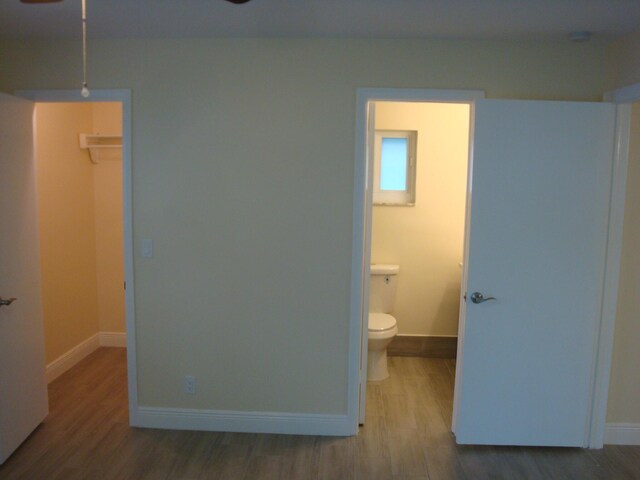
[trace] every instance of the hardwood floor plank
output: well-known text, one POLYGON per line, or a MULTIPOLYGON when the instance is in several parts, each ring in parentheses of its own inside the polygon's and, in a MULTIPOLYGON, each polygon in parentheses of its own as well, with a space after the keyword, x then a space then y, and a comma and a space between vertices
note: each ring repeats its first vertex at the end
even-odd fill
POLYGON ((458 457, 457 451, 453 442, 449 445, 442 445, 426 448, 426 453, 428 473, 430 480, 464 480, 473 478, 466 475, 458 457))
POLYGON ((504 466, 500 460, 495 454, 495 448, 491 446, 465 446, 457 448, 458 457, 466 476, 475 480, 506 479, 509 473, 505 471, 504 466))
POLYGON ((191 432, 191 435, 185 444, 182 453, 178 455, 169 472, 167 478, 185 480, 196 480, 200 477, 212 453, 212 450, 219 441, 221 435, 215 432, 191 432))
POLYGON ((318 468, 318 478, 322 480, 326 480, 354 478, 355 474, 355 462, 354 447, 352 437, 327 437, 319 439, 320 449, 318 468))
POLYGON ((389 445, 392 473, 395 475, 424 475, 428 473, 426 451, 424 446, 420 440, 420 433, 418 429, 407 429, 403 431, 397 430, 389 434, 389 445))
POLYGON ((273 456, 254 456, 249 459, 247 470, 244 477, 245 480, 263 479, 266 480, 280 480, 284 467, 284 457, 279 455, 273 456))
POLYGON ((388 457, 374 456, 365 456, 357 455, 355 458, 355 466, 354 479, 359 480, 387 480, 393 477, 390 461, 388 457))
POLYGON ((304 478, 313 479, 318 478, 319 474, 320 451, 321 447, 318 437, 308 436, 290 436, 290 446, 286 454, 287 461, 285 462, 285 466, 282 473, 282 479, 288 479, 304 478))
POLYGON ((450 431, 455 359, 392 357, 389 363, 390 379, 368 383, 366 422, 357 436, 347 438, 237 433, 178 431, 130 428, 128 423, 126 368, 126 350, 116 348, 101 348, 50 384, 50 413, 46 420, 0 468, 0 479, 49 480, 53 479, 76 480, 173 480, 360 479, 467 480, 496 479, 607 480, 640 479, 640 447, 607 446, 598 451, 569 448, 545 448, 458 446, 450 431))
POLYGON ((386 427, 390 434, 394 434, 398 431, 410 430, 414 430, 418 428, 414 409, 409 408, 409 403, 406 395, 390 394, 383 394, 383 402, 385 423, 386 427))
POLYGON ((356 455, 361 457, 382 458, 388 459, 390 455, 388 431, 385 418, 380 415, 369 417, 365 425, 361 427, 357 436, 355 436, 353 441, 356 455))
POLYGON ((114 453, 110 458, 111 462, 107 464, 104 475, 105 479, 114 480, 124 478, 132 478, 133 473, 139 468, 138 463, 144 461, 145 457, 154 447, 154 445, 157 441, 157 435, 156 431, 148 430, 128 429, 127 434, 116 444, 114 453))
POLYGON ((539 469, 544 477, 554 480, 568 480, 572 479, 599 480, 617 478, 609 475, 613 472, 606 472, 591 456, 587 450, 576 448, 541 448, 539 449, 529 449, 539 469))
POLYGON ((381 382, 369 382, 367 386, 366 394, 366 398, 365 415, 367 418, 373 416, 383 416, 383 408, 382 390, 379 384, 381 382))
POLYGON ((599 450, 589 450, 588 453, 597 464, 601 466, 602 470, 611 476, 610 478, 631 479, 640 479, 640 448, 631 446, 605 445, 603 449, 599 450))
POLYGON ((203 479, 209 479, 214 478, 222 480, 240 480, 244 479, 248 468, 248 462, 250 458, 249 450, 247 447, 230 445, 217 445, 214 449, 209 459, 206 463, 198 478, 203 479))

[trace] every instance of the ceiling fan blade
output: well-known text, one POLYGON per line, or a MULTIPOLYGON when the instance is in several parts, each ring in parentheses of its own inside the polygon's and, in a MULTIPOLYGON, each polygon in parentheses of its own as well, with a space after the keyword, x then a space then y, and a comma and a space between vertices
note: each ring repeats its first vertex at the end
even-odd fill
MULTIPOLYGON (((28 4, 34 4, 53 3, 57 3, 62 1, 64 0, 19 0, 23 3, 28 4)), ((251 0, 227 0, 228 2, 236 4, 242 4, 246 3, 251 0)))

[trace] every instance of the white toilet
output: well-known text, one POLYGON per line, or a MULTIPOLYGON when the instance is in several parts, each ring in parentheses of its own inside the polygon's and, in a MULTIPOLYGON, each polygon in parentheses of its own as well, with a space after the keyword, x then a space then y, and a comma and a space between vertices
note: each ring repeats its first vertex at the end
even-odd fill
POLYGON ((368 347, 367 380, 376 381, 386 379, 389 375, 387 365, 387 347, 398 332, 396 319, 388 313, 393 309, 397 284, 399 265, 372 264, 370 271, 369 306, 368 347))

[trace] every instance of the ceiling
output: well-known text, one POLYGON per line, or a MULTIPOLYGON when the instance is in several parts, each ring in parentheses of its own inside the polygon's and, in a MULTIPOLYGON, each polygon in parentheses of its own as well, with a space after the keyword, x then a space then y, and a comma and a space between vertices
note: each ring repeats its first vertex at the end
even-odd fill
MULTIPOLYGON (((586 30, 594 33, 594 39, 606 42, 640 29, 640 0, 255 0, 243 5, 235 5, 223 0, 87 0, 89 38, 207 37, 349 37, 372 38, 440 38, 544 40, 567 40, 569 32, 586 30)), ((65 0, 60 3, 28 5, 16 0, 0 0, 0 38, 37 39, 78 38, 81 34, 81 0, 65 0)))

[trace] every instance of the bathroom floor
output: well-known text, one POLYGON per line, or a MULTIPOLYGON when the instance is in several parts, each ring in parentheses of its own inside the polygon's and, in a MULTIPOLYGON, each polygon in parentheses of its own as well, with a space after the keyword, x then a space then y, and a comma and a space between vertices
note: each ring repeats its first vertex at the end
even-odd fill
POLYGON ((366 423, 355 437, 325 437, 138 429, 127 426, 126 350, 117 348, 101 348, 49 385, 50 416, 0 468, 0 479, 74 479, 161 480, 229 479, 246 480, 289 479, 295 480, 318 479, 344 480, 355 479, 431 480, 446 479, 640 479, 640 447, 607 446, 599 451, 560 448, 458 447, 449 431, 455 366, 453 360, 406 357, 389 357, 390 379, 369 383, 366 423))
POLYGON ((402 412, 403 426, 417 427, 419 419, 426 413, 434 422, 443 423, 446 428, 451 424, 455 375, 455 360, 434 358, 388 356, 389 379, 378 382, 368 382, 367 389, 367 405, 366 416, 384 416, 387 420, 387 427, 394 429, 394 414, 402 412))

